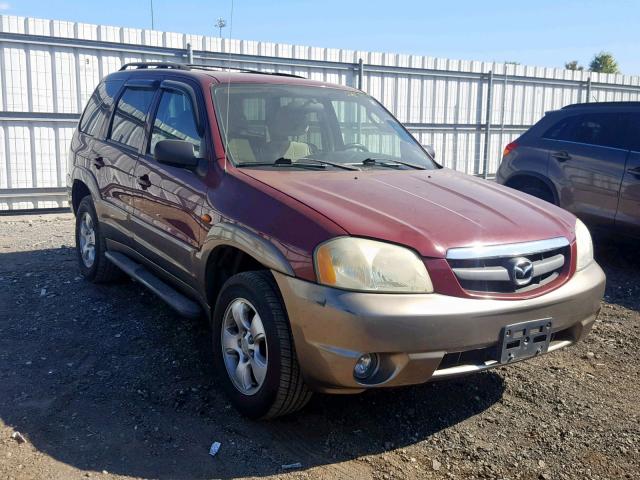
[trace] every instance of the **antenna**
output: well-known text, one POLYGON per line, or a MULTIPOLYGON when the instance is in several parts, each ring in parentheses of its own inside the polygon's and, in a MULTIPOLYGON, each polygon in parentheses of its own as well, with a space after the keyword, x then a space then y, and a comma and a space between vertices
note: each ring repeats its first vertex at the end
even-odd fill
MULTIPOLYGON (((227 70, 228 74, 227 87, 227 105, 226 110, 225 133, 225 147, 224 168, 225 174, 227 170, 227 159, 229 152, 228 134, 230 99, 230 81, 231 79, 229 73, 230 69, 231 53, 230 42, 232 34, 233 22, 234 0, 231 0, 230 25, 227 45, 228 51, 228 66, 227 70)), ((217 24, 220 30, 220 37, 222 27, 226 25, 225 19, 219 18, 217 24)))

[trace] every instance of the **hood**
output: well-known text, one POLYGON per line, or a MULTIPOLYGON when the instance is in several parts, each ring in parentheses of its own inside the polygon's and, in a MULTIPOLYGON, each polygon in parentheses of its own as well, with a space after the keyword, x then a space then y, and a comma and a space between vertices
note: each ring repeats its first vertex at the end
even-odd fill
POLYGON ((357 172, 333 171, 328 172, 290 171, 245 168, 242 172, 298 200, 332 220, 351 235, 380 239, 412 247, 424 256, 442 258, 449 248, 477 245, 491 245, 522 242, 563 236, 574 241, 575 217, 568 212, 545 202, 492 182, 447 169, 399 171, 377 170, 357 172))

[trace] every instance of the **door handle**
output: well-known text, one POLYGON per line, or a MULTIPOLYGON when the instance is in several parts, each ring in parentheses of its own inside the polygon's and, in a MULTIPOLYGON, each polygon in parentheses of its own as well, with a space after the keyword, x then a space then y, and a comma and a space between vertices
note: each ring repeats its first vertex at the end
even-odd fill
POLYGON ((105 166, 105 163, 103 157, 99 156, 94 159, 94 164, 95 168, 99 170, 100 169, 105 166))
POLYGON ((629 173, 640 176, 640 165, 639 167, 630 168, 626 171, 629 173))
POLYGON ((151 182, 147 174, 144 174, 138 178, 138 183, 142 188, 146 190, 147 188, 151 186, 151 182))
POLYGON ((571 157, 566 151, 559 151, 552 154, 553 157, 560 162, 563 162, 568 160, 572 158, 571 157))

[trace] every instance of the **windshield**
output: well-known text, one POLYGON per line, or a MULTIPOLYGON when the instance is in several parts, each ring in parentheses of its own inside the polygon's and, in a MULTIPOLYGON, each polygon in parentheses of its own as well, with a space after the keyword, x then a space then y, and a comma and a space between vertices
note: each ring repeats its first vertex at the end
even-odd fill
POLYGON ((214 86, 213 93, 219 123, 230 159, 238 166, 272 167, 283 166, 298 168, 305 166, 312 170, 353 166, 359 169, 382 168, 410 169, 414 168, 427 169, 439 168, 410 134, 374 99, 363 93, 334 88, 267 84, 233 84, 214 86))

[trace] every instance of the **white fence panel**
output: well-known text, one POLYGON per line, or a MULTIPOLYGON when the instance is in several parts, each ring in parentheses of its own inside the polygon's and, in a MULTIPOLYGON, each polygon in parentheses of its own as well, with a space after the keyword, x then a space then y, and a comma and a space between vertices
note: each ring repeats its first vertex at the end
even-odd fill
POLYGON ((376 52, 369 52, 209 37, 171 32, 10 16, 0 16, 0 199, 0 210, 66 206, 64 187, 68 147, 79 115, 100 78, 119 69, 124 63, 142 61, 187 62, 189 45, 194 62, 300 75, 317 80, 359 87, 379 100, 402 121, 421 143, 433 145, 439 161, 444 165, 470 174, 490 176, 498 169, 503 147, 523 132, 548 111, 568 104, 587 101, 640 101, 640 76, 609 75, 549 68, 376 52))

